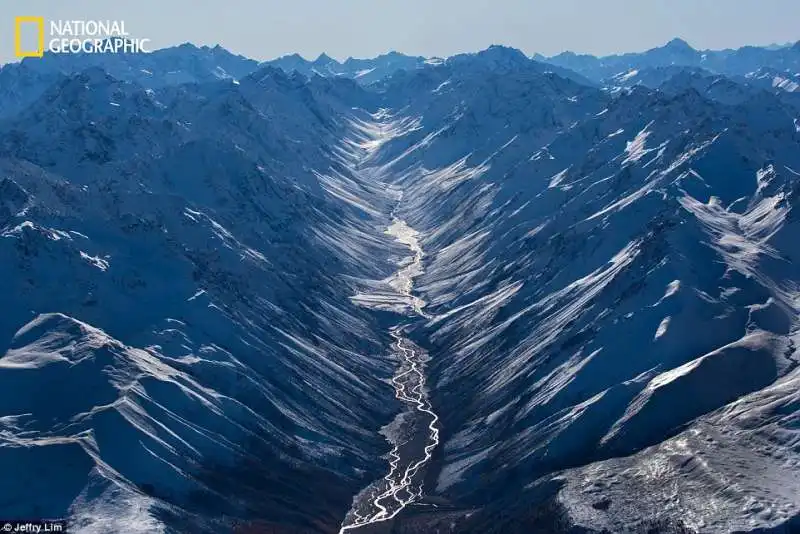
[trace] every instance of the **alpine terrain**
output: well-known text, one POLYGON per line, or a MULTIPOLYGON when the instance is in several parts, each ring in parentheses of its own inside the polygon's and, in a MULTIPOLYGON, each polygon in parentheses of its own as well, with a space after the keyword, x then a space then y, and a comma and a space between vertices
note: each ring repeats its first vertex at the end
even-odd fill
POLYGON ((187 44, 146 54, 47 55, 0 67, 0 471, 9 482, 0 491, 0 518, 66 518, 71 533, 371 533, 800 533, 800 44, 700 52, 678 39, 652 51, 599 58, 568 53, 548 58, 501 46, 442 59, 389 54, 370 59, 286 56, 263 64, 216 48, 187 44))

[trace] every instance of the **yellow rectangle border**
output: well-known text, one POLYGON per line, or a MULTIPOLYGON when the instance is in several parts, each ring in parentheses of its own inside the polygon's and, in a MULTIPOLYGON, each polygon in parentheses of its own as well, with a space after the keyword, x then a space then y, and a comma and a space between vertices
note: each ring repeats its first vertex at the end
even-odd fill
POLYGON ((17 58, 36 57, 42 58, 44 54, 45 26, 44 17, 26 16, 15 17, 15 54, 17 58), (21 37, 21 25, 28 23, 33 23, 38 25, 38 49, 35 51, 26 51, 22 50, 21 37))

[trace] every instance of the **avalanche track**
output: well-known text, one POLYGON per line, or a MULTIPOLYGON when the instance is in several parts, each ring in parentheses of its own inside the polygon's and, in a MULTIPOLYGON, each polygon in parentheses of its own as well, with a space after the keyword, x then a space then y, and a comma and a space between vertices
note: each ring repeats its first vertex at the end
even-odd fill
MULTIPOLYGON (((426 386, 425 366, 428 354, 404 335, 408 322, 401 322, 389 330, 394 342, 391 349, 399 364, 392 381, 396 398, 407 407, 382 431, 393 448, 389 454, 389 469, 384 477, 372 483, 354 498, 353 505, 342 524, 340 534, 350 531, 375 532, 379 524, 386 524, 397 516, 404 508, 419 501, 423 494, 424 469, 439 441, 438 417, 431 407, 426 386)), ((413 255, 398 262, 398 271, 385 282, 395 295, 358 295, 353 298, 368 307, 378 301, 394 301, 394 305, 387 308, 408 317, 428 317, 423 310, 426 302, 413 295, 414 278, 422 274, 424 253, 420 245, 417 232, 396 215, 404 194, 383 182, 382 170, 368 167, 369 155, 396 130, 391 123, 386 124, 386 115, 376 115, 378 122, 367 126, 369 140, 364 143, 363 160, 358 163, 360 173, 387 185, 386 190, 396 198, 395 208, 390 215, 391 223, 384 233, 409 248, 413 255)), ((376 308, 387 309, 384 305, 376 308)))

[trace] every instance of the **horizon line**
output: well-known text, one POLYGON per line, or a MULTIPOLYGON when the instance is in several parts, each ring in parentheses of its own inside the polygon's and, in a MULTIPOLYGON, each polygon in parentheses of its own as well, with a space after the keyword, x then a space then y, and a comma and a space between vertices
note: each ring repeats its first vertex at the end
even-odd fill
MULTIPOLYGON (((538 53, 528 54, 520 48, 506 44, 494 43, 485 48, 472 51, 464 51, 446 56, 409 54, 393 49, 371 56, 360 57, 350 56, 344 59, 340 59, 323 51, 315 59, 309 59, 298 52, 288 53, 263 60, 235 52, 219 43, 211 44, 197 44, 190 41, 169 45, 154 49, 149 52, 141 52, 137 54, 149 54, 189 46, 199 49, 220 49, 232 55, 258 62, 259 64, 272 62, 282 59, 296 56, 308 63, 313 63, 324 57, 330 58, 340 65, 350 60, 369 60, 384 56, 395 54, 407 57, 429 59, 447 59, 461 55, 476 54, 488 50, 493 47, 499 47, 517 50, 530 59, 540 58, 551 59, 564 54, 573 54, 579 56, 595 57, 599 59, 646 53, 655 50, 662 49, 673 43, 682 42, 696 52, 715 52, 736 51, 748 48, 770 49, 774 47, 778 50, 800 45, 800 39, 783 43, 755 44, 745 44, 736 48, 701 49, 693 47, 686 39, 676 36, 662 45, 638 51, 617 52, 612 54, 598 55, 586 52, 579 52, 569 49, 564 50, 556 54, 546 55, 538 53)), ((15 64, 21 64, 22 60, 32 58, 15 58, 11 60, 0 64, 0 68, 15 64)), ((46 56, 52 54, 47 51, 46 56)))

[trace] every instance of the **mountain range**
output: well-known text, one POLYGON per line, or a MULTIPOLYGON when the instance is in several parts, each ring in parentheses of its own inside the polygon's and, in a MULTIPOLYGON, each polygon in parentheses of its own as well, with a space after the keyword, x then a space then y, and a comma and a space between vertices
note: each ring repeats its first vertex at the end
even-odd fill
POLYGON ((0 67, 0 423, 0 468, 17 483, 0 490, 0 518, 67 518, 73 532, 405 533, 800 532, 800 227, 800 45, 700 52, 678 39, 652 51, 599 58, 569 53, 547 58, 502 46, 446 58, 411 57, 394 52, 372 59, 304 59, 297 55, 259 63, 224 50, 187 44, 142 55, 48 55, 0 67), (407 354, 425 354, 411 365, 425 380, 414 387, 421 406, 436 414, 434 440, 420 464, 419 494, 403 499, 396 515, 361 516, 366 494, 426 433, 403 413, 407 354))

